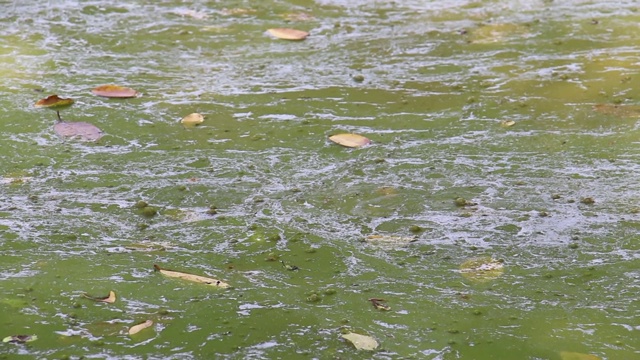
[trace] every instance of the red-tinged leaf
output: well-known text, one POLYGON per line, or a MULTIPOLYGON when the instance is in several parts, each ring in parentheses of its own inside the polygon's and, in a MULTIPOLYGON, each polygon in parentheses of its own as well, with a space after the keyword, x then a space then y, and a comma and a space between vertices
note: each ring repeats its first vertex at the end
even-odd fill
POLYGON ((34 107, 41 107, 54 109, 58 109, 62 108, 67 107, 73 104, 74 100, 70 98, 61 98, 56 95, 51 95, 39 100, 35 103, 34 107))
POLYGON ((94 88, 92 91, 93 94, 98 96, 110 98, 132 98, 137 96, 138 92, 133 89, 116 85, 111 84, 109 85, 105 85, 94 88))

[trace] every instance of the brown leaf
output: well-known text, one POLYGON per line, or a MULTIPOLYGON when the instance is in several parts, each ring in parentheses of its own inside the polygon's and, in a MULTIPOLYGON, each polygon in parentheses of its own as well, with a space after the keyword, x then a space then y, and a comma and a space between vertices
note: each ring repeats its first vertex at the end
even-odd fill
POLYGON ((385 299, 375 298, 371 298, 367 300, 370 301, 372 303, 373 307, 379 310, 387 311, 391 310, 390 306, 382 303, 387 301, 385 299))
POLYGON ((39 100, 35 103, 34 107, 42 107, 56 109, 67 107, 73 104, 74 100, 70 98, 61 98, 56 95, 51 95, 47 97, 39 100))
POLYGON ((104 297, 94 297, 85 293, 82 296, 97 302, 111 303, 109 304, 115 303, 116 299, 116 295, 114 291, 110 291, 108 296, 104 297))
POLYGON ((176 278, 204 284, 216 287, 223 288, 228 288, 230 285, 220 280, 215 279, 202 276, 196 275, 180 272, 160 268, 158 265, 154 264, 154 269, 167 277, 176 278))
POLYGON ((337 134, 328 138, 333 142, 343 146, 352 148, 365 146, 370 144, 371 140, 363 136, 356 134, 348 133, 343 134, 337 134))
POLYGON ((116 85, 111 84, 109 85, 105 85, 96 87, 92 91, 93 94, 98 96, 110 98, 132 98, 138 95, 138 92, 133 89, 116 85))
POLYGON ((286 28, 273 28, 267 30, 269 34, 277 38, 287 40, 291 40, 295 41, 304 40, 310 33, 303 31, 294 29, 286 28))
POLYGON ((76 137, 83 141, 97 141, 103 136, 103 132, 97 127, 91 124, 84 122, 59 122, 54 125, 54 131, 60 136, 68 138, 72 138, 76 137))
POLYGON ((146 321, 136 325, 132 326, 128 331, 129 335, 133 335, 147 328, 151 327, 154 323, 152 320, 146 320, 146 321))

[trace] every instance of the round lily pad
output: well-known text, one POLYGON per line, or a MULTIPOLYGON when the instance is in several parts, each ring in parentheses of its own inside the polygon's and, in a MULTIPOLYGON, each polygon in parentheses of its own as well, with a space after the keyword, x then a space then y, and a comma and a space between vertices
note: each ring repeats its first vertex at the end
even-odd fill
POLYGON ((97 141, 103 136, 103 132, 97 127, 91 124, 84 122, 59 122, 54 125, 54 131, 60 136, 66 138, 77 138, 83 141, 97 141))

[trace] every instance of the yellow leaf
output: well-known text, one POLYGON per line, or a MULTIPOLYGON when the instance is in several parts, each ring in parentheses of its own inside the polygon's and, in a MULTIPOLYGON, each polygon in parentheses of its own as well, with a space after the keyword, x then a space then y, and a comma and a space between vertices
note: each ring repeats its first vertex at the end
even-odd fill
POLYGON ((37 107, 42 107, 54 109, 58 109, 62 108, 67 107, 73 104, 74 100, 70 98, 61 98, 56 95, 51 95, 46 98, 41 99, 36 102, 34 106, 37 107))
POLYGON ((337 134, 330 137, 329 136, 329 140, 342 146, 355 148, 356 147, 361 147, 370 144, 371 142, 369 139, 363 136, 356 134, 348 133, 343 134, 337 134))
POLYGON ((204 122, 204 116, 198 113, 193 113, 184 117, 181 121, 182 124, 186 126, 196 126, 204 122))
POLYGON ((287 40, 295 40, 293 41, 304 40, 310 33, 303 31, 294 29, 286 28, 273 28, 267 30, 269 34, 277 38, 287 40))
POLYGON ((361 350, 372 350, 376 349, 379 345, 377 341, 373 338, 369 336, 362 335, 354 333, 349 333, 347 334, 343 334, 342 337, 350 342, 354 345, 356 349, 361 350))
POLYGON ((109 85, 105 85, 94 88, 92 91, 93 94, 98 96, 110 98, 131 98, 137 96, 138 92, 133 89, 116 85, 111 84, 109 85))
POLYGON ((220 280, 210 278, 202 276, 196 275, 164 269, 160 268, 158 265, 154 264, 154 269, 164 275, 168 277, 177 278, 190 281, 204 284, 216 287, 223 288, 228 288, 230 285, 220 280))
POLYGON ((129 335, 133 335, 143 330, 152 326, 153 325, 153 321, 151 320, 146 320, 145 322, 132 326, 128 331, 129 335))
POLYGON ((600 358, 594 355, 574 352, 570 352, 562 351, 560 354, 562 360, 601 360, 600 358))
POLYGON ((104 297, 94 297, 89 295, 85 293, 83 295, 84 297, 92 300, 98 302, 111 303, 109 304, 115 303, 116 299, 116 295, 114 291, 110 291, 108 296, 104 297))

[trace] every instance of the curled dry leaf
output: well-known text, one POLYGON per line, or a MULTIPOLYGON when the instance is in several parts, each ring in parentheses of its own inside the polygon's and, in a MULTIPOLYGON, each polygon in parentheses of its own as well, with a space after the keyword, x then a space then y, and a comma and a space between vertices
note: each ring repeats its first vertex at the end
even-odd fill
POLYGON ((371 298, 367 300, 371 302, 373 307, 379 310, 386 311, 387 311, 391 310, 390 306, 382 303, 387 301, 385 299, 377 298, 371 298))
POLYGON ((204 122, 204 117, 202 114, 196 113, 192 113, 188 115, 181 119, 181 123, 185 126, 190 127, 196 126, 204 122))
POLYGON ((92 91, 93 94, 98 96, 110 98, 132 98, 138 95, 138 92, 133 89, 116 85, 111 84, 109 85, 104 85, 96 87, 92 91))
POLYGON ((341 336, 350 342, 354 345, 356 349, 361 350, 368 350, 370 351, 376 349, 379 345, 377 341, 373 338, 369 336, 362 335, 355 333, 348 333, 341 336))
POLYGON ((269 34, 275 37, 280 39, 297 41, 304 40, 310 33, 303 31, 294 29, 286 28, 273 28, 267 30, 269 34))
POLYGON ((147 320, 141 323, 133 326, 128 330, 129 335, 133 335, 147 328, 151 327, 154 323, 152 320, 147 320))
POLYGON ((59 122, 54 125, 54 130, 59 136, 67 138, 78 138, 83 141, 97 141, 103 136, 103 132, 97 127, 91 124, 84 122, 59 122))
POLYGON ((490 257, 477 257, 475 258, 471 258, 460 265, 460 271, 463 276, 468 279, 477 282, 487 282, 495 279, 501 276, 504 271, 504 265, 502 260, 495 260, 490 257))
POLYGON ((164 269, 160 268, 158 265, 154 264, 154 269, 159 272, 165 276, 175 278, 179 278, 181 279, 208 285, 221 288, 228 288, 230 285, 220 280, 210 278, 202 276, 196 275, 164 269))
POLYGON ((2 341, 5 343, 21 343, 19 344, 30 342, 37 340, 37 336, 35 335, 14 335, 10 336, 4 337, 2 341))
POLYGON ((95 297, 85 293, 82 296, 91 300, 98 302, 111 303, 109 304, 115 303, 116 299, 116 295, 114 291, 110 291, 108 296, 104 297, 95 297))
POLYGON ((515 125, 515 121, 511 120, 502 120, 500 124, 503 127, 511 127, 511 126, 515 125))
POLYGON ((59 109, 70 106, 74 103, 74 100, 70 98, 61 98, 56 95, 51 95, 47 97, 39 100, 35 103, 34 107, 41 107, 55 109, 59 109))
POLYGON ((355 148, 365 146, 370 144, 371 140, 363 136, 357 134, 347 133, 342 134, 337 134, 330 137, 328 139, 337 144, 347 147, 355 148))

